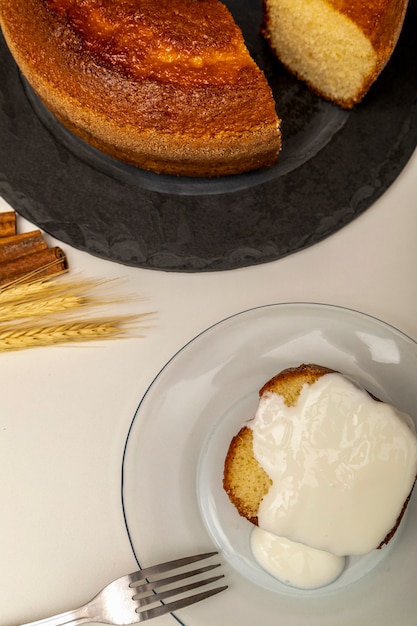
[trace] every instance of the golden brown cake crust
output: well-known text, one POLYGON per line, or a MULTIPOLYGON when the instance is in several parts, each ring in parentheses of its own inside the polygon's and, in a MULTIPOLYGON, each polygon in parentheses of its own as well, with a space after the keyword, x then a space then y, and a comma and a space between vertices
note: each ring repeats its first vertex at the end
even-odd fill
POLYGON ((88 3, 77 0, 0 0, 0 23, 12 54, 30 84, 59 120, 84 139, 103 151, 141 167, 167 173, 201 176, 235 173, 271 164, 275 161, 280 147, 279 124, 271 91, 265 78, 250 57, 244 45, 242 36, 225 6, 215 0, 93 0, 88 3))
POLYGON ((407 2, 403 0, 368 0, 366 3, 358 0, 328 0, 328 3, 340 12, 348 17, 358 26, 371 42, 379 57, 386 62, 388 56, 391 52, 397 40, 401 30, 407 6, 407 2))
MULTIPOLYGON (((256 460, 253 450, 253 434, 251 429, 244 426, 231 441, 225 460, 223 478, 223 487, 232 503, 236 508, 239 514, 253 524, 258 525, 257 513, 262 499, 267 493, 272 483, 270 478, 256 460)), ((293 407, 304 384, 312 384, 322 376, 329 373, 340 373, 335 370, 317 364, 301 364, 301 366, 285 369, 264 384, 259 393, 260 398, 266 391, 282 395, 286 404, 293 407)), ((413 487, 393 527, 378 547, 379 548, 388 543, 394 535, 405 512, 413 490, 413 487)))

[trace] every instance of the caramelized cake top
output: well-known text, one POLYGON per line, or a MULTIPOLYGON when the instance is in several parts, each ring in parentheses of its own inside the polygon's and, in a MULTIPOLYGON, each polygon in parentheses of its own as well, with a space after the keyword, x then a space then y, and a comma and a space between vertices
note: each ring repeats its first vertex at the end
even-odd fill
POLYGON ((158 81, 187 85, 223 85, 237 82, 243 68, 251 68, 252 63, 248 56, 240 30, 234 25, 225 6, 214 0, 121 0, 117 2, 105 0, 44 0, 46 7, 75 32, 85 51, 107 68, 113 68, 136 80, 151 78, 158 81))

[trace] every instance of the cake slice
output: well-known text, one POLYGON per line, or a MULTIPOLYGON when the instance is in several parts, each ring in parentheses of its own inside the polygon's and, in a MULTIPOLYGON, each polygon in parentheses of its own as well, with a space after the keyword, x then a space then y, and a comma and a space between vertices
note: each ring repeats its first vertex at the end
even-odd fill
POLYGON ((388 542, 396 531, 407 506, 417 473, 417 438, 411 418, 375 398, 334 370, 314 364, 303 365, 284 370, 265 384, 259 392, 259 404, 255 417, 244 425, 231 441, 224 464, 223 487, 239 514, 255 525, 269 532, 336 555, 363 554, 388 542))
POLYGON ((377 0, 370 2, 359 0, 263 0, 264 14, 263 32, 272 50, 285 67, 319 95, 345 108, 351 108, 362 99, 388 62, 400 34, 408 2, 407 0, 377 0))
POLYGON ((88 143, 111 156, 139 167, 161 173, 207 177, 239 173, 273 164, 277 157, 281 143, 279 123, 271 90, 265 78, 246 49, 242 34, 225 5, 216 0, 14 0, 0 0, 0 24, 9 48, 25 78, 45 105, 65 126, 88 143))

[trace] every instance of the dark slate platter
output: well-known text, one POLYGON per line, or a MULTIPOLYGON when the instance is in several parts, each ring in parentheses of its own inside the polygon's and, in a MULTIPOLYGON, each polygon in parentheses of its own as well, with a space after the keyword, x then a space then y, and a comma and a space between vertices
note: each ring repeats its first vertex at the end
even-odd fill
POLYGON ((228 0, 227 4, 241 27, 252 55, 265 72, 273 90, 282 124, 284 148, 275 166, 250 174, 214 179, 195 179, 157 175, 117 162, 87 146, 64 129, 40 103, 22 78, 1 37, 0 46, 0 193, 17 212, 59 240, 99 257, 142 268, 184 272, 199 272, 234 269, 273 261, 317 243, 352 221, 374 203, 395 180, 409 159, 417 143, 417 79, 416 14, 409 10, 399 43, 389 63, 362 103, 352 111, 346 112, 316 97, 302 84, 289 75, 272 56, 259 33, 261 17, 260 3, 250 0, 228 0))

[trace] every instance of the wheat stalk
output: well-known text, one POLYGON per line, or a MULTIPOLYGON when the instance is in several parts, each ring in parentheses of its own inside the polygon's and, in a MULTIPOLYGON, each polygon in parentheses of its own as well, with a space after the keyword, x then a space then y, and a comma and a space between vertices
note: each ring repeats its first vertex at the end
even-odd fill
POLYGON ((59 281, 51 280, 46 278, 30 282, 19 284, 13 283, 0 287, 0 302, 2 303, 25 300, 43 296, 62 290, 62 285, 59 284, 59 281))
POLYGON ((29 301, 7 303, 3 305, 0 302, 0 320, 2 323, 18 319, 45 315, 49 315, 54 313, 72 310, 89 304, 89 300, 81 296, 55 296, 47 299, 27 300, 29 301))
MULTIPOLYGON (((0 305, 9 302, 15 302, 30 301, 48 298, 50 296, 67 295, 75 293, 86 293, 90 290, 96 290, 100 287, 107 286, 117 281, 88 279, 67 281, 63 279, 59 280, 48 278, 44 278, 21 284, 15 284, 15 283, 0 287, 0 305)), ((118 302, 114 298, 106 302, 118 302)))
POLYGON ((88 293, 115 281, 103 281, 91 280, 59 281, 44 279, 28 283, 0 288, 0 323, 27 317, 33 317, 67 311, 81 307, 105 305, 129 301, 132 297, 126 296, 117 298, 94 293, 88 293))
POLYGON ((48 346, 60 343, 70 343, 123 337, 134 328, 133 321, 138 322, 139 318, 147 317, 147 313, 136 316, 121 316, 116 319, 99 318, 95 319, 47 324, 42 324, 33 326, 27 324, 15 325, 8 328, 0 328, 0 352, 19 350, 40 346, 48 346))
POLYGON ((87 279, 69 281, 47 277, 20 284, 16 283, 0 287, 0 352, 25 349, 32 347, 123 337, 141 322, 140 328, 144 330, 143 321, 152 317, 154 313, 144 313, 133 316, 118 316, 112 319, 103 317, 92 319, 90 314, 85 320, 74 319, 73 313, 81 308, 88 311, 93 307, 129 301, 133 296, 113 297, 97 292, 98 287, 106 286, 116 281, 87 279))

